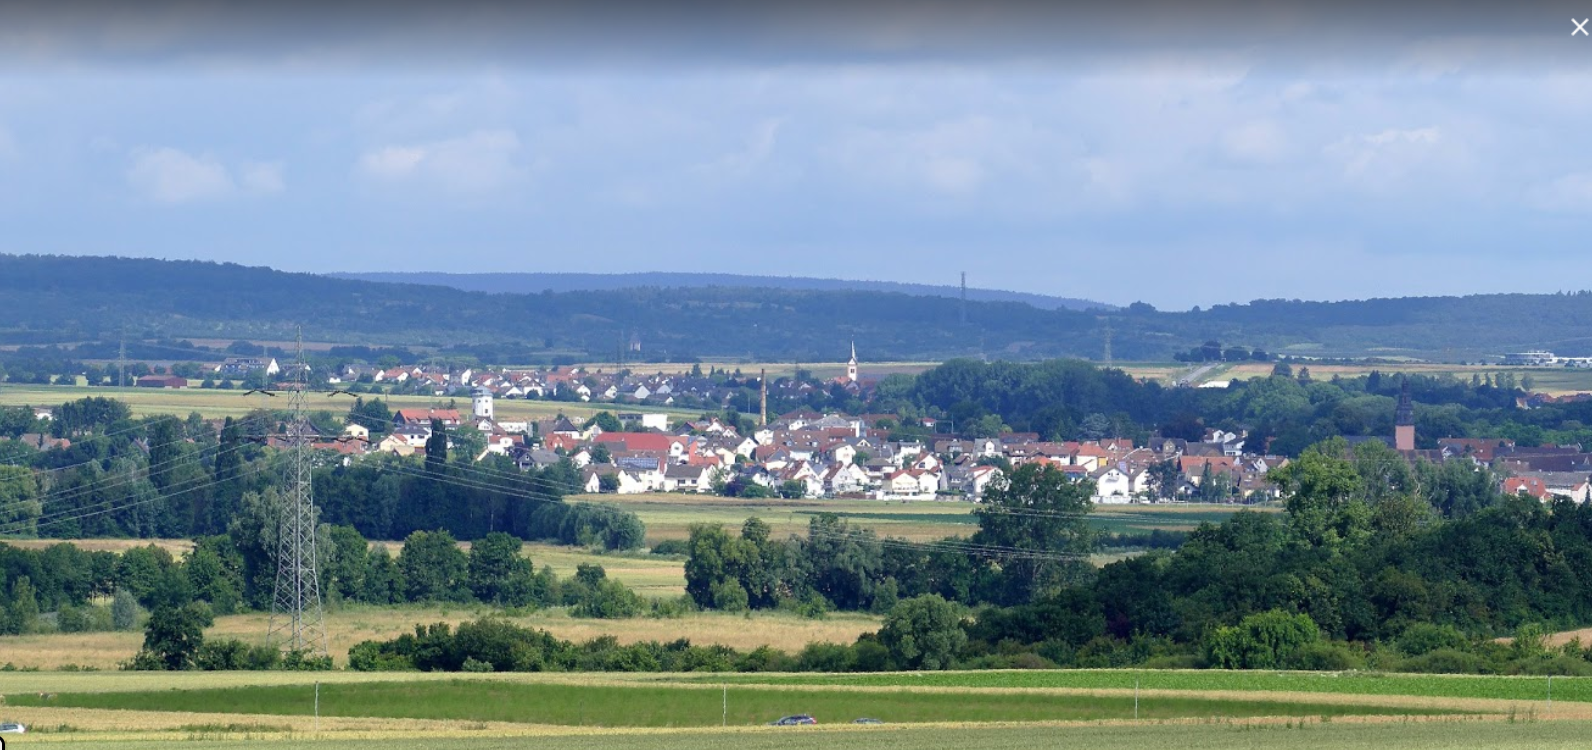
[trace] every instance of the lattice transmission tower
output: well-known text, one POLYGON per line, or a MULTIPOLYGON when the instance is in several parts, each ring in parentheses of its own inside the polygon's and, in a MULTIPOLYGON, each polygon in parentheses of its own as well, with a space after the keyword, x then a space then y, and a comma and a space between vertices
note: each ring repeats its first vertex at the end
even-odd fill
POLYGON ((307 366, 304 360, 301 329, 297 336, 289 398, 290 418, 283 439, 287 446, 286 487, 280 506, 277 552, 278 565, 272 614, 268 631, 268 640, 287 650, 305 652, 311 656, 326 656, 329 652, 317 568, 316 528, 318 519, 313 500, 310 451, 315 432, 307 420, 305 398, 309 388, 307 366))

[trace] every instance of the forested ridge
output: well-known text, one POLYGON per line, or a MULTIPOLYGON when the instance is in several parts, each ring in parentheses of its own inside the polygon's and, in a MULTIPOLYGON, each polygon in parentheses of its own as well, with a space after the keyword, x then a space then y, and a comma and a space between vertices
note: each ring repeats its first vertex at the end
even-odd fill
POLYGON ((1583 335, 1592 322, 1592 294, 1505 294, 1334 302, 1262 300, 1186 312, 1163 312, 1141 302, 1113 312, 1041 309, 1013 301, 968 301, 965 323, 959 300, 894 292, 733 287, 655 287, 528 294, 488 294, 435 286, 368 282, 205 262, 117 258, 0 255, 0 295, 10 311, 0 329, 0 344, 118 341, 124 332, 135 340, 202 338, 289 340, 299 324, 311 340, 345 343, 445 347, 452 344, 512 344, 515 359, 608 359, 633 338, 643 346, 636 359, 687 361, 704 357, 775 361, 833 361, 843 357, 846 342, 856 340, 865 359, 918 361, 982 355, 1014 359, 1103 356, 1108 327, 1113 355, 1120 360, 1163 360, 1212 340, 1265 351, 1321 356, 1408 355, 1466 359, 1543 346, 1567 355, 1592 354, 1592 340, 1583 335))

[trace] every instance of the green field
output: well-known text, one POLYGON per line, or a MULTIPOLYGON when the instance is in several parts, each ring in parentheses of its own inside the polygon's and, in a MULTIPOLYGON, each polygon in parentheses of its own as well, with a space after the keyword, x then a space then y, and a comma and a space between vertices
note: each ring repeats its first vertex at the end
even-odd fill
MULTIPOLYGON (((281 397, 273 398, 258 394, 245 396, 243 390, 122 388, 2 384, 0 388, 0 406, 52 406, 91 396, 114 398, 126 402, 135 416, 172 415, 184 417, 196 411, 206 418, 238 417, 260 408, 284 408, 281 397)), ((564 414, 573 418, 587 418, 600 411, 633 410, 630 406, 515 399, 503 399, 495 402, 495 413, 501 419, 538 419, 564 414)), ((382 395, 382 399, 392 408, 447 408, 449 402, 468 410, 469 398, 382 395)), ((323 408, 338 412, 347 410, 354 400, 345 395, 335 399, 315 396, 326 405, 310 402, 310 409, 323 408)), ((700 416, 700 411, 649 407, 645 411, 667 413, 674 417, 693 418, 700 416)))
MULTIPOLYGON (((968 536, 977 530, 973 504, 959 501, 929 501, 809 499, 792 500, 723 498, 706 494, 572 495, 571 500, 609 503, 635 512, 647 526, 648 542, 687 538, 690 523, 718 523, 737 530, 747 518, 755 516, 769 524, 776 539, 792 534, 804 537, 810 519, 822 513, 834 513, 856 526, 873 528, 882 536, 928 541, 954 536, 968 536)), ((1246 506, 1178 504, 1162 505, 1095 506, 1089 516, 1090 525, 1098 530, 1114 533, 1193 529, 1203 522, 1219 523, 1246 506)), ((1274 508, 1255 507, 1250 509, 1268 511, 1274 508)))
MULTIPOLYGON (((856 750, 956 747, 960 750, 1027 750, 1038 747, 1072 750, 1126 747, 1138 750, 1225 750, 1233 747, 1278 750, 1348 748, 1394 750, 1442 748, 1516 750, 1554 750, 1586 747, 1592 722, 1577 721, 1488 723, 1466 720, 1445 720, 1432 722, 1383 724, 1346 723, 1202 724, 1097 725, 966 727, 813 727, 707 731, 697 730, 664 732, 643 730, 518 736, 419 736, 360 739, 316 739, 307 733, 289 737, 244 739, 240 732, 231 740, 206 739, 204 734, 190 731, 175 736, 181 747, 197 750, 269 750, 309 746, 331 750, 385 750, 394 746, 459 750, 516 750, 533 746, 539 750, 816 750, 831 750, 838 746, 856 750)), ((117 741, 58 735, 80 750, 164 748, 173 745, 172 739, 140 739, 136 734, 117 741)), ((46 741, 47 735, 29 735, 30 744, 46 741)))
POLYGON ((8 673, 0 679, 0 718, 30 722, 27 745, 68 742, 75 748, 160 746, 370 748, 393 744, 437 748, 736 748, 1026 748, 1030 747, 1261 748, 1524 748, 1585 747, 1592 707, 1576 680, 1556 679, 1552 705, 1523 689, 1544 678, 1386 676, 1285 673, 1098 671, 1002 672, 862 675, 450 674, 424 673, 8 673), (768 727, 764 723, 790 713, 811 713, 821 724, 809 727, 768 727), (1358 688, 1369 681, 1397 687, 1392 694, 1358 688), (884 725, 858 726, 850 720, 863 716, 884 720, 884 725), (1349 692, 1327 689, 1331 680, 1357 685, 1349 692), (1558 699, 1561 680, 1569 698, 1558 699))
MULTIPOLYGON (((1526 677, 1360 673, 1191 670, 1037 670, 1033 671, 941 672, 839 675, 737 675, 720 679, 737 683, 877 687, 1076 689, 1134 689, 1208 692, 1212 691, 1281 692, 1547 701, 1551 684, 1547 677, 1526 677)), ((1552 700, 1592 703, 1592 678, 1556 677, 1551 680, 1552 700)))
MULTIPOLYGON (((741 726, 762 724, 786 714, 807 713, 831 721, 849 721, 864 715, 891 723, 1081 721, 1132 719, 1136 710, 1133 696, 1048 695, 1043 693, 819 690, 755 686, 722 690, 718 687, 551 684, 474 680, 417 683, 400 681, 320 686, 320 716, 460 720, 605 727, 708 727, 726 723, 741 726)), ((303 715, 313 712, 315 687, 303 685, 217 689, 57 694, 47 699, 33 694, 9 697, 9 705, 167 712, 195 712, 270 715, 303 715)), ((1427 715, 1453 712, 1433 709, 1273 700, 1258 697, 1247 700, 1216 700, 1198 697, 1163 697, 1139 702, 1140 719, 1395 715, 1427 715)))

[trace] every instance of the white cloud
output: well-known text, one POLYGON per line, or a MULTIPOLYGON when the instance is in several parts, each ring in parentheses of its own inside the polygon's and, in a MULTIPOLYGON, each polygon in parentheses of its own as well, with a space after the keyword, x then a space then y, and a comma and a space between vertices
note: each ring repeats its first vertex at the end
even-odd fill
POLYGON ((284 191, 283 165, 279 162, 247 162, 239 167, 239 182, 246 190, 256 193, 276 193, 284 191))
POLYGON ((1457 157, 1458 144, 1452 143, 1438 127, 1425 127, 1409 129, 1389 129, 1374 133, 1343 138, 1327 147, 1326 154, 1340 164, 1344 178, 1352 184, 1377 191, 1386 190, 1404 184, 1418 173, 1451 165, 1457 157))
POLYGON ((1286 153, 1288 146, 1286 133, 1275 123, 1268 121, 1254 121, 1230 129, 1221 134, 1220 145, 1223 153, 1227 158, 1237 162, 1251 164, 1270 164, 1279 161, 1286 153))
POLYGON ((368 152, 361 158, 361 169, 374 176, 389 179, 400 178, 412 173, 426 157, 426 150, 418 147, 407 147, 391 146, 368 152))
POLYGON ((132 150, 126 176, 129 186, 145 198, 161 203, 175 204, 229 197, 238 194, 264 194, 281 192, 285 186, 280 162, 243 162, 233 171, 214 156, 207 154, 195 155, 173 147, 140 147, 132 150))
POLYGON ((516 159, 522 147, 517 133, 511 129, 479 130, 460 137, 417 144, 391 145, 369 150, 359 159, 359 167, 367 176, 384 181, 425 180, 450 191, 467 192, 487 191, 503 187, 519 179, 525 171, 516 159))
POLYGON ((132 163, 126 175, 129 185, 146 197, 157 202, 174 204, 221 197, 231 193, 237 188, 225 167, 212 156, 195 156, 171 147, 141 147, 132 152, 132 163))

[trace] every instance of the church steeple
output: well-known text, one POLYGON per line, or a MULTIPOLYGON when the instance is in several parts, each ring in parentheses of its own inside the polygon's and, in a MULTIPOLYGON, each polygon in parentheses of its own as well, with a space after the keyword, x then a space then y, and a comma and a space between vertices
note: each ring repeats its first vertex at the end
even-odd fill
POLYGON ((1414 413, 1409 388, 1409 381, 1407 375, 1402 382, 1400 397, 1395 412, 1395 425, 1394 448, 1401 451, 1410 451, 1415 449, 1414 413))
POLYGON ((858 365, 854 340, 851 343, 851 355, 847 364, 846 375, 848 382, 855 383, 858 379, 858 365))
POLYGON ((1395 414, 1395 426, 1413 426, 1414 422, 1413 406, 1410 395, 1408 378, 1402 380, 1401 391, 1395 414))

